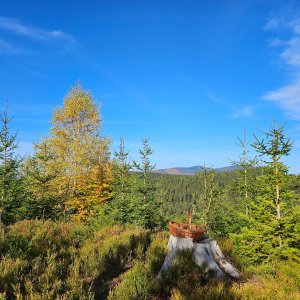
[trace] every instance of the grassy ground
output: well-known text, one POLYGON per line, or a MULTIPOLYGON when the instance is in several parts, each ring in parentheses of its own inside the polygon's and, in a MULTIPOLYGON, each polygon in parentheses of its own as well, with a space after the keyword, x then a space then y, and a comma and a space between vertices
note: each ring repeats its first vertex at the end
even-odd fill
POLYGON ((0 299, 111 299, 127 300, 158 299, 170 299, 175 300, 192 299, 300 299, 300 273, 297 265, 291 262, 279 262, 268 265, 247 267, 241 266, 229 240, 219 239, 219 244, 226 255, 230 257, 243 273, 243 278, 239 283, 228 280, 221 282, 211 280, 193 261, 190 252, 183 252, 178 255, 169 271, 165 273, 161 281, 157 281, 156 277, 167 251, 168 232, 150 232, 134 227, 123 227, 117 226, 93 232, 87 227, 75 223, 42 222, 34 220, 18 222, 6 230, 5 237, 0 238, 0 299))

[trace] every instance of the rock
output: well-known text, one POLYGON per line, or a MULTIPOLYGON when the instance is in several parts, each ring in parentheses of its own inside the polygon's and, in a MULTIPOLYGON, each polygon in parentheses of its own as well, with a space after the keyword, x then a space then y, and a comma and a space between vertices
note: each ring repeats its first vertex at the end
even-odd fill
POLYGON ((203 268, 206 272, 213 273, 216 278, 220 279, 224 278, 225 274, 237 280, 240 276, 238 272, 225 258, 223 254, 216 241, 208 237, 204 239, 199 242, 193 242, 192 238, 180 238, 170 235, 168 246, 168 254, 165 259, 161 269, 157 277, 160 279, 162 275, 162 273, 169 269, 178 251, 185 249, 191 249, 194 258, 197 265, 203 268))

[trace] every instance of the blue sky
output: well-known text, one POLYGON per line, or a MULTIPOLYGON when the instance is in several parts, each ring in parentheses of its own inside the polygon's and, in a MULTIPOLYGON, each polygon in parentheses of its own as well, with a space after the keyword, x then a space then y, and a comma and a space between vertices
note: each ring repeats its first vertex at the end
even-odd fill
POLYGON ((240 150, 236 145, 236 136, 242 136, 244 126, 250 139, 253 132, 259 135, 260 129, 267 130, 275 119, 278 123, 286 122, 286 132, 295 142, 291 155, 285 160, 292 172, 300 173, 300 47, 300 5, 298 1, 169 1, 9 1, 0 0, 0 109, 4 109, 5 99, 9 100, 9 109, 14 118, 11 124, 12 130, 18 130, 20 153, 31 152, 32 142, 48 134, 51 116, 55 106, 59 106, 70 87, 80 80, 85 88, 90 90, 102 107, 103 133, 113 139, 112 150, 116 148, 122 135, 125 139, 125 145, 135 159, 143 137, 147 135, 154 150, 153 160, 159 168, 179 166, 206 165, 218 167, 230 165, 229 159, 236 159, 240 150))

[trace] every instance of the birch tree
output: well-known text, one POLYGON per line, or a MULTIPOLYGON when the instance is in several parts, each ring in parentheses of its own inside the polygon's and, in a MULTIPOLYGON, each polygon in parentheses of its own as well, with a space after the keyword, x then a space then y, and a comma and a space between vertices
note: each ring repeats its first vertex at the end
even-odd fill
POLYGON ((73 87, 63 100, 63 107, 55 109, 52 121, 51 135, 49 139, 56 158, 55 162, 60 168, 60 175, 55 179, 56 183, 57 189, 62 196, 66 198, 66 205, 76 220, 85 220, 87 216, 93 213, 93 207, 104 201, 109 200, 109 183, 111 175, 111 168, 109 160, 109 150, 110 140, 101 134, 101 118, 99 112, 99 106, 94 99, 90 92, 83 90, 82 86, 79 84, 73 87))

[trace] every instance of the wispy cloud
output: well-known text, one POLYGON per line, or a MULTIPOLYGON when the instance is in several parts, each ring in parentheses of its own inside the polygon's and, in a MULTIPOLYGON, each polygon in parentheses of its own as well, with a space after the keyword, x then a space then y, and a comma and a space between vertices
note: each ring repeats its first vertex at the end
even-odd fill
POLYGON ((249 117, 253 116, 253 108, 250 106, 246 106, 236 110, 231 116, 234 118, 242 118, 249 117))
POLYGON ((75 38, 71 35, 63 31, 59 30, 49 30, 42 28, 25 24, 19 20, 0 16, 0 33, 5 32, 10 35, 6 35, 6 40, 0 38, 0 53, 5 54, 17 54, 32 53, 32 51, 27 49, 26 44, 24 45, 24 40, 29 39, 39 42, 58 45, 64 49, 68 50, 74 47, 74 45, 78 44, 75 38), (18 36, 19 38, 23 37, 23 40, 16 40, 16 38, 12 38, 12 35, 18 36), (21 43, 24 46, 20 46, 20 41, 21 43))
POLYGON ((300 18, 289 21, 282 19, 271 18, 266 24, 265 29, 279 32, 280 30, 289 32, 290 37, 287 39, 281 39, 277 38, 273 40, 271 44, 272 46, 281 47, 279 55, 283 63, 291 68, 292 76, 293 78, 291 82, 275 90, 269 91, 262 96, 264 100, 275 102, 282 108, 288 118, 293 119, 300 119, 300 18))
POLYGON ((265 30, 276 30, 281 27, 280 26, 281 20, 277 18, 273 18, 275 17, 271 18, 267 21, 267 22, 264 27, 265 30))
POLYGON ((0 40, 0 53, 9 54, 17 54, 21 52, 21 51, 9 43, 1 39, 0 40))
POLYGON ((34 39, 45 41, 55 41, 59 40, 64 41, 70 43, 74 43, 76 39, 69 34, 68 34, 60 30, 48 30, 32 26, 27 25, 23 23, 18 20, 4 17, 0 17, 0 28, 1 28, 13 33, 24 36, 34 39))
POLYGON ((277 102, 281 108, 285 111, 287 117, 293 119, 300 119, 300 78, 299 78, 295 80, 295 81, 276 90, 268 92, 264 95, 264 99, 268 100, 269 101, 277 102))

